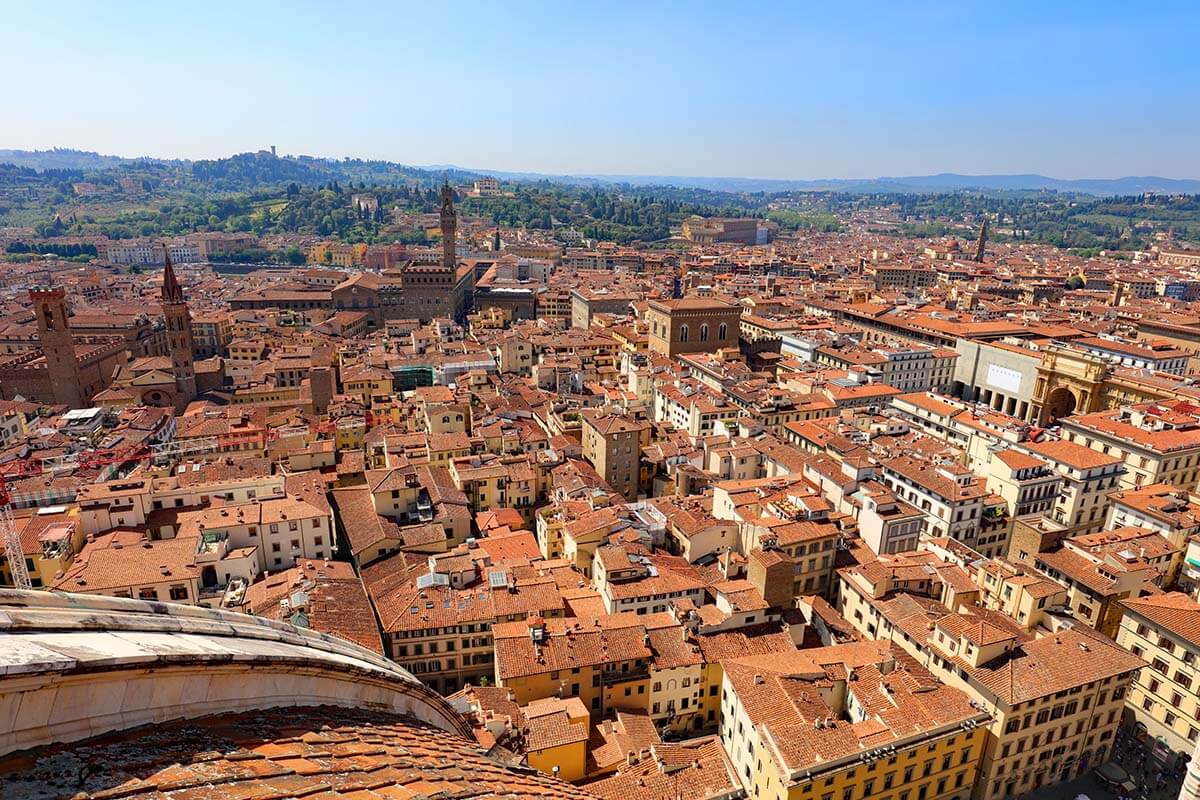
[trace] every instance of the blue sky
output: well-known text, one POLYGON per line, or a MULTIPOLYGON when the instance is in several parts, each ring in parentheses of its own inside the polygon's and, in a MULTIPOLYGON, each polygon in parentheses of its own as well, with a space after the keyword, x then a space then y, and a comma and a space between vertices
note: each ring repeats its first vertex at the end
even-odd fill
POLYGON ((761 3, 520 2, 294 3, 243 2, 57 3, 0 1, 0 86, 4 86, 0 147, 74 147, 124 155, 215 157, 276 144, 280 153, 384 158, 409 163, 552 172, 812 178, 919 174, 1037 172, 1064 178, 1152 174, 1200 179, 1200 3, 1015 2, 761 3))

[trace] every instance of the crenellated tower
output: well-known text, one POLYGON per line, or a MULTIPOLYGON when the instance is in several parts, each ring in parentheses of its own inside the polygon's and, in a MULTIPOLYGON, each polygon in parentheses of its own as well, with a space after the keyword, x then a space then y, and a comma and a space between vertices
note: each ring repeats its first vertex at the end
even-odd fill
POLYGON ((454 191, 445 179, 441 191, 440 222, 443 252, 442 261, 442 268, 450 270, 452 277, 457 269, 456 246, 456 235, 457 221, 454 203, 454 191))
POLYGON ((87 407, 89 399, 85 393, 68 317, 65 290, 60 286, 30 290, 30 297, 37 320, 38 337, 47 365, 47 373, 54 402, 75 409, 87 407))

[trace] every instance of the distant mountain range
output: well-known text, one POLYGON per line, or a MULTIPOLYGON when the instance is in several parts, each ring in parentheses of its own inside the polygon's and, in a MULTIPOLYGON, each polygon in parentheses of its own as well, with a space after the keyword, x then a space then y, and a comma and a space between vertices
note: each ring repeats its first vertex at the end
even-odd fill
POLYGON ((977 190, 988 191, 1051 191, 1080 193, 1100 196, 1140 194, 1146 192, 1177 194, 1200 194, 1200 180, 1167 178, 1156 176, 1131 176, 1107 179, 1059 179, 1036 174, 970 175, 950 173, 922 176, 804 180, 728 177, 598 174, 563 175, 501 171, 441 165, 425 167, 430 170, 451 169, 491 175, 503 180, 548 181, 575 184, 654 186, 663 185, 719 191, 738 192, 835 191, 863 193, 933 192, 977 190))
MULTIPOLYGON (((372 165, 376 170, 385 165, 395 169, 387 171, 411 177, 418 173, 452 172, 457 179, 484 174, 511 181, 545 181, 575 185, 597 185, 670 186, 739 193, 803 191, 835 191, 859 193, 873 193, 979 191, 1055 191, 1099 196, 1140 194, 1144 192, 1175 194, 1200 194, 1200 180, 1167 178, 1158 176, 1130 176, 1117 178, 1059 179, 1037 174, 971 175, 951 173, 921 176, 807 180, 657 175, 589 174, 559 174, 503 171, 447 165, 409 166, 387 162, 369 162, 284 156, 278 160, 299 162, 306 167, 319 165, 323 172, 336 172, 340 164, 372 165)), ((121 157, 71 149, 56 148, 42 151, 0 149, 0 162, 36 169, 112 169, 139 162, 185 165, 192 163, 221 163, 229 159, 212 162, 121 157)), ((274 159, 271 155, 260 150, 254 157, 274 159)), ((239 154, 243 159, 252 154, 239 154)))

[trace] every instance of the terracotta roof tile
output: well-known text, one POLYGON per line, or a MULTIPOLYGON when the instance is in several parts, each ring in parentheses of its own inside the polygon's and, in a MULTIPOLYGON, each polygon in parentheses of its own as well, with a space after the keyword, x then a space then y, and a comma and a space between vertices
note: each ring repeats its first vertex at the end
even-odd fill
POLYGON ((510 767, 489 758, 477 745, 408 717, 360 709, 314 707, 260 711, 169 723, 69 744, 52 746, 0 760, 0 795, 9 800, 28 800, 66 796, 85 798, 121 797, 136 800, 259 800, 293 797, 375 800, 444 794, 458 798, 534 797, 581 798, 590 796, 584 791, 529 770, 510 767))

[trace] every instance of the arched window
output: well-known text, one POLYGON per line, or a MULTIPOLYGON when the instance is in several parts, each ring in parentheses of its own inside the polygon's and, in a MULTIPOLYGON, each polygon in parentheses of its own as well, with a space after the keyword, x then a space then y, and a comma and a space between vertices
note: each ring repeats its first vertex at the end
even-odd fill
POLYGON ((689 339, 689 326, 685 324, 680 327, 679 332, 679 338, 680 342, 687 342, 689 339))
POLYGON ((721 323, 718 330, 718 340, 726 340, 728 333, 727 324, 721 323))
POLYGON ((709 329, 708 324, 702 324, 700 328, 699 341, 704 342, 708 341, 709 329))

